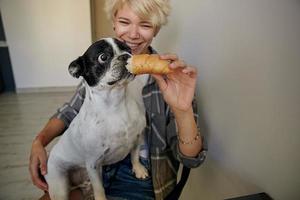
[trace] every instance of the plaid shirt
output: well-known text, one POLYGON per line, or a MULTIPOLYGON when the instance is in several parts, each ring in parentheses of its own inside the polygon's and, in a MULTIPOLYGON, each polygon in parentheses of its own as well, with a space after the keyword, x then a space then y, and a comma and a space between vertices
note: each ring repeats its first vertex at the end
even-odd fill
MULTIPOLYGON (((144 130, 149 149, 151 166, 151 173, 155 196, 156 199, 163 199, 172 191, 176 184, 177 180, 177 174, 180 163, 190 168, 196 167, 203 163, 206 157, 206 143, 203 143, 203 148, 197 157, 193 157, 193 158, 185 156, 179 150, 177 134, 178 132, 174 116, 169 107, 164 100, 158 86, 153 78, 149 76, 148 80, 142 91, 143 98, 146 111, 147 126, 144 130)), ((85 97, 85 91, 84 84, 81 82, 78 87, 75 94, 72 98, 70 102, 64 104, 53 117, 63 120, 67 128, 76 115, 77 115, 85 97)), ((194 117, 198 124, 198 118, 196 101, 194 99, 193 104, 194 117)))

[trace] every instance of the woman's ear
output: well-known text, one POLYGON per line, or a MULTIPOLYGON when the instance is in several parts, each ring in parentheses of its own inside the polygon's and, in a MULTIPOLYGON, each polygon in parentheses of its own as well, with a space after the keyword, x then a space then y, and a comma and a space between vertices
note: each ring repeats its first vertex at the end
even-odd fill
POLYGON ((115 29, 116 25, 116 19, 115 15, 114 15, 111 22, 112 22, 113 31, 115 31, 116 27, 115 29))

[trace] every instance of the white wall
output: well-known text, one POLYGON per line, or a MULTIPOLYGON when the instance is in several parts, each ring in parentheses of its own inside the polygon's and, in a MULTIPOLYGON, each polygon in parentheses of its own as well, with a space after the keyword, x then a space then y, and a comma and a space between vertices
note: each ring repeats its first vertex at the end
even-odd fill
POLYGON ((28 0, 24 1, 18 0, 1 0, 0 3, 5 32, 9 49, 17 89, 24 88, 70 86, 76 85, 78 81, 69 74, 67 69, 70 62, 83 53, 86 48, 90 45, 91 41, 90 6, 88 0, 41 0, 28 0))
POLYGON ((200 113, 202 118, 202 132, 208 135, 209 151, 209 156, 205 165, 194 170, 184 193, 183 199, 222 199, 240 195, 263 191, 269 193, 274 199, 287 200, 295 200, 300 198, 300 157, 298 152, 300 144, 300 78, 300 0, 254 0, 250 1, 232 0, 191 0, 187 1, 173 0, 173 12, 168 26, 163 28, 155 43, 160 52, 176 52, 186 61, 196 66, 199 70, 199 78, 198 85, 200 113))

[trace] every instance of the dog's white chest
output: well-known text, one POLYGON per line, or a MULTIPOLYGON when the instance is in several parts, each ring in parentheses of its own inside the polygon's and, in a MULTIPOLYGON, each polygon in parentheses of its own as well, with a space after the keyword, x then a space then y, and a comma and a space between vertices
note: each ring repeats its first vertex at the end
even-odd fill
MULTIPOLYGON (((108 146, 118 145, 129 144, 134 140, 138 133, 138 131, 142 130, 145 126, 145 117, 144 113, 135 102, 130 100, 130 102, 122 103, 116 107, 107 107, 98 112, 93 113, 83 112, 85 113, 82 117, 80 129, 85 138, 87 144, 86 145, 90 146, 92 145, 97 148, 101 148, 103 146, 107 147, 108 146)), ((90 107, 86 109, 91 110, 90 107)))
MULTIPOLYGON (((145 112, 141 94, 141 85, 137 81, 136 83, 127 87, 126 93, 122 100, 115 102, 114 99, 108 99, 102 100, 103 97, 93 95, 92 101, 86 97, 87 98, 79 113, 76 121, 74 121, 74 127, 72 131, 80 130, 77 134, 73 134, 76 138, 80 138, 80 142, 87 156, 92 157, 98 157, 102 159, 102 164, 110 164, 118 161, 126 156, 137 142, 139 137, 146 125, 145 112), (101 98, 95 103, 93 98, 101 98)), ((117 98, 115 95, 111 98, 117 98)))

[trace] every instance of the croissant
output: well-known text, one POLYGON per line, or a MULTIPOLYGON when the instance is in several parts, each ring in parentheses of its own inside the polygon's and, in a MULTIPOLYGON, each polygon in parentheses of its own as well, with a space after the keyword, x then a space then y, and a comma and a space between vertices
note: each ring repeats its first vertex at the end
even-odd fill
POLYGON ((128 61, 128 63, 126 67, 128 71, 132 73, 133 74, 167 74, 172 72, 173 70, 169 68, 170 61, 159 59, 159 55, 155 54, 140 54, 138 55, 133 55, 128 61))

